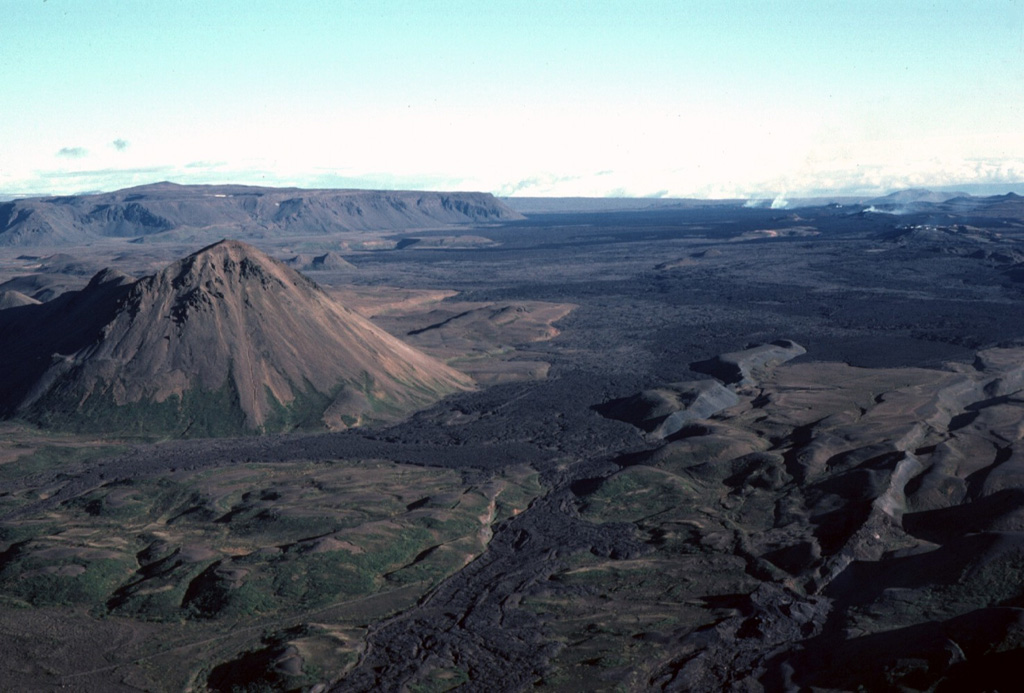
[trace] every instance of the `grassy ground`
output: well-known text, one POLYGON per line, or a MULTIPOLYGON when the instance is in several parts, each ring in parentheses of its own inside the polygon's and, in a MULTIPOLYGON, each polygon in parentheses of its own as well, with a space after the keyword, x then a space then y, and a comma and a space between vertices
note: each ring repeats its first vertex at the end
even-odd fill
MULTIPOLYGON (((196 684, 226 691, 241 681, 249 690, 299 688, 334 679, 357 660, 366 624, 412 605, 432 586, 480 554, 490 537, 490 525, 524 508, 541 490, 535 472, 517 468, 483 486, 466 486, 458 472, 400 465, 382 459, 242 465, 102 484, 49 509, 0 524, 0 633, 23 631, 31 614, 49 614, 51 627, 12 646, 3 660, 19 660, 14 681, 113 685, 120 682, 155 690, 174 690, 196 684), (84 634, 101 623, 112 637, 93 641, 84 634), (73 653, 59 661, 42 653, 49 646, 73 653)), ((27 500, 40 497, 41 490, 32 487, 33 474, 65 463, 70 471, 118 448, 62 445, 25 445, 23 454, 0 465, 0 476, 19 488, 7 496, 27 500)), ((458 672, 440 673, 438 681, 457 680, 458 672)))

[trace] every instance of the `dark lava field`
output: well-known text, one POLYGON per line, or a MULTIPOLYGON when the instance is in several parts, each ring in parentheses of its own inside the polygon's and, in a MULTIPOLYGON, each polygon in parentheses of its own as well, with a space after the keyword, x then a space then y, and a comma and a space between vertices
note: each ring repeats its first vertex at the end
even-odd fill
MULTIPOLYGON (((494 306, 573 304, 548 338, 510 344, 501 330, 488 337, 507 360, 549 363, 546 376, 500 379, 448 397, 396 424, 337 431, 176 440, 40 429, 14 418, 5 423, 0 469, 0 665, 9 690, 374 691, 857 691, 1015 690, 1024 635, 1024 205, 1006 196, 878 214, 859 204, 773 209, 730 204, 661 206, 647 210, 531 214, 524 220, 380 236, 382 244, 343 253, 352 266, 308 273, 318 285, 362 291, 456 291, 429 311, 379 318, 378 324, 415 347, 435 328, 454 341, 463 309, 442 313, 447 300, 494 306)), ((99 268, 127 256, 133 246, 109 241, 78 253, 99 268)), ((243 239, 278 258, 293 251, 281 239, 243 239)), ((22 279, 0 285, 27 295, 46 282, 22 279)), ((339 235, 305 241, 314 250, 338 249, 339 235)), ((15 267, 25 249, 8 250, 5 268, 15 267)))

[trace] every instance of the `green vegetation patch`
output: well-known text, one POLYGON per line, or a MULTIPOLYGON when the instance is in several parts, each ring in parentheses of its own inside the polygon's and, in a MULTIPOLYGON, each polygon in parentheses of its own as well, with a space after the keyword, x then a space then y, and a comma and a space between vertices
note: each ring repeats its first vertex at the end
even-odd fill
POLYGON ((656 514, 691 504, 699 496, 691 483, 671 473, 645 466, 634 466, 623 469, 604 480, 597 490, 583 498, 580 505, 581 516, 592 522, 636 522, 656 514))
POLYGON ((163 560, 149 564, 113 593, 106 603, 110 613, 153 621, 175 621, 182 617, 182 605, 185 600, 187 590, 209 565, 209 561, 195 563, 182 561, 177 555, 173 554, 163 560))
POLYGON ((37 542, 32 541, 13 546, 3 556, 3 566, 0 570, 0 595, 14 597, 34 606, 47 606, 92 605, 102 604, 118 585, 134 572, 136 565, 132 558, 105 552, 48 549, 37 542))
MULTIPOLYGON (((652 465, 670 472, 679 473, 686 469, 700 467, 707 469, 717 469, 719 463, 767 449, 770 443, 754 434, 737 429, 725 434, 720 433, 692 436, 670 442, 653 454, 651 460, 652 465)), ((713 472, 710 480, 716 483, 720 481, 713 472)))
POLYGON ((346 513, 331 514, 329 510, 313 506, 307 509, 279 509, 262 505, 247 505, 243 502, 220 520, 233 535, 251 539, 264 538, 272 538, 280 544, 330 533, 359 525, 364 519, 355 514, 350 515, 346 513))
POLYGON ((384 576, 388 583, 394 585, 404 585, 422 582, 432 582, 437 581, 458 570, 465 564, 468 552, 463 552, 452 546, 434 546, 426 549, 416 556, 412 561, 389 573, 384 576))
POLYGON ((230 379, 226 379, 223 385, 215 390, 188 390, 180 395, 172 395, 162 402, 146 401, 118 405, 111 392, 85 392, 81 387, 53 388, 32 405, 26 415, 27 419, 43 427, 78 432, 100 432, 134 435, 161 435, 177 437, 203 437, 226 436, 249 432, 237 392, 230 379))
POLYGON ((5 545, 9 547, 14 544, 22 543, 33 538, 47 536, 55 532, 59 529, 52 521, 44 520, 0 523, 0 545, 5 545))
POLYGON ((304 378, 301 388, 294 384, 292 386, 293 400, 286 404, 279 401, 269 387, 265 387, 265 395, 271 409, 263 427, 264 432, 285 432, 297 430, 321 430, 325 428, 323 417, 324 413, 345 386, 341 384, 333 388, 329 393, 325 394, 316 389, 314 385, 304 378))
POLYGON ((187 517, 194 521, 207 521, 216 518, 216 512, 210 505, 210 499, 193 486, 168 477, 154 479, 130 480, 113 482, 64 503, 64 510, 75 517, 77 522, 96 527, 110 527, 112 531, 133 526, 142 527, 152 523, 171 524, 187 517))
POLYGON ((317 682, 319 671, 306 663, 295 645, 288 640, 293 634, 286 632, 265 637, 262 642, 262 647, 240 654, 237 658, 214 667, 206 677, 206 689, 224 693, 273 693, 279 691, 296 691, 307 690, 317 682))
MULTIPOLYGON (((190 584, 182 602, 182 608, 190 615, 202 618, 240 617, 276 611, 314 609, 372 594, 378 590, 386 573, 411 563, 435 541, 435 535, 421 528, 401 527, 353 547, 356 551, 346 549, 320 550, 317 544, 296 544, 284 550, 264 550, 218 562, 210 566, 190 584)), ((432 577, 443 577, 444 572, 435 570, 432 577)))
POLYGON ((14 480, 56 469, 73 468, 99 460, 115 456, 125 451, 126 446, 114 445, 86 446, 45 444, 7 464, 0 464, 0 481, 14 480))
MULTIPOLYGON (((529 504, 543 489, 531 468, 513 468, 481 484, 469 486, 458 472, 375 460, 317 462, 297 460, 277 463, 249 463, 112 481, 40 511, 0 525, 0 603, 9 607, 74 606, 82 619, 117 616, 110 620, 154 635, 132 652, 199 643, 186 650, 195 662, 190 673, 175 673, 202 681, 221 665, 235 660, 264 667, 248 681, 220 677, 216 690, 299 690, 336 678, 358 658, 366 623, 414 604, 429 589, 479 555, 490 535, 488 525, 529 504), (255 659, 251 658, 272 644, 260 639, 266 629, 313 623, 322 630, 299 637, 292 633, 255 659)), ((139 680, 156 681, 171 675, 160 667, 180 665, 181 658, 159 655, 125 665, 139 680)), ((66 460, 89 459, 82 451, 55 446, 32 453, 34 460, 12 460, 49 471, 66 460)), ((453 669, 421 683, 436 691, 459 685, 461 675, 453 669)), ((36 485, 30 475, 18 495, 42 497, 53 489, 36 485)), ((88 454, 99 457, 105 450, 91 447, 88 454)))
POLYGON ((458 668, 447 668, 445 669, 432 669, 421 675, 417 681, 409 685, 410 693, 442 693, 456 689, 465 684, 469 683, 469 674, 466 670, 458 668))
POLYGON ((540 475, 532 469, 524 466, 522 468, 507 470, 506 474, 511 482, 503 488, 496 500, 496 510, 495 521, 501 521, 509 518, 526 509, 534 499, 544 494, 545 490, 540 481, 540 475))
POLYGON ((582 552, 569 558, 566 568, 555 573, 547 591, 523 597, 522 606, 543 616, 554 641, 568 645, 556 653, 542 680, 535 683, 535 688, 549 691, 648 690, 651 664, 674 656, 664 643, 677 642, 682 633, 709 625, 709 614, 705 599, 712 595, 723 595, 721 618, 731 613, 730 595, 745 594, 754 589, 758 581, 746 574, 746 562, 735 556, 666 556, 658 545, 652 553, 630 561, 609 559, 582 552))

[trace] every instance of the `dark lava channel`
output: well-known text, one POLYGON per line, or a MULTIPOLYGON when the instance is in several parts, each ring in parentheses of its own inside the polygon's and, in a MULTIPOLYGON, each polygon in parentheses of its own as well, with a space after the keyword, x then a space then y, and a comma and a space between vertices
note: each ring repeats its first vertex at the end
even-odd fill
MULTIPOLYGON (((518 607, 519 601, 543 584, 562 564, 563 559, 580 550, 613 558, 629 558, 641 554, 645 549, 630 525, 596 526, 574 517, 574 497, 562 478, 554 491, 533 503, 527 510, 500 525, 484 554, 440 585, 411 610, 371 628, 366 651, 357 666, 332 690, 341 691, 397 690, 415 684, 436 669, 464 668, 470 676, 464 690, 517 690, 528 686, 542 675, 547 661, 557 647, 544 636, 544 625, 536 614, 518 607)), ((608 465, 595 463, 575 466, 576 474, 608 471, 608 465)))

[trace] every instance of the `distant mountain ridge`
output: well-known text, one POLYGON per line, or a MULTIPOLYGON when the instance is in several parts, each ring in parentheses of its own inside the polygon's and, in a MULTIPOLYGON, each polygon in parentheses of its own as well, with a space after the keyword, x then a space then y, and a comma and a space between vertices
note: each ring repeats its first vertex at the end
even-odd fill
POLYGON ((934 191, 926 189, 912 188, 894 192, 883 196, 870 199, 865 203, 871 205, 883 205, 888 204, 897 205, 915 203, 927 203, 938 204, 956 197, 971 197, 967 193, 959 192, 952 192, 934 191))
POLYGON ((150 238, 179 234, 244 237, 248 234, 305 235, 351 231, 400 230, 516 220, 524 218, 489 193, 467 192, 394 191, 275 188, 237 185, 183 185, 165 182, 100 194, 19 199, 0 204, 0 246, 49 246, 72 245, 103 237, 150 238))
MULTIPOLYGON (((855 195, 847 193, 782 196, 775 198, 745 198, 723 199, 619 197, 506 197, 499 198, 513 209, 526 215, 541 214, 578 214, 601 213, 657 212, 728 206, 788 209, 837 205, 848 207, 868 207, 870 211, 898 214, 935 210, 949 204, 950 210, 985 211, 1020 197, 1015 193, 992 195, 978 195, 963 191, 910 188, 892 192, 881 196, 855 195)), ((1012 216, 1018 213, 1017 208, 1010 208, 1004 213, 997 212, 996 216, 1012 216)))
POLYGON ((1015 193, 1011 192, 1006 194, 981 198, 969 196, 959 196, 946 200, 941 206, 944 211, 955 214, 974 215, 1000 219, 1021 219, 1024 215, 1024 197, 1015 193))
POLYGON ((221 241, 174 263, 159 273, 136 280, 113 269, 98 273, 84 290, 67 293, 44 304, 18 306, 0 311, 0 359, 6 370, 0 382, 0 415, 23 417, 42 424, 82 429, 196 436, 278 431, 296 428, 343 428, 371 421, 392 420, 455 391, 473 388, 471 379, 402 342, 332 299, 308 278, 239 241, 221 241))

